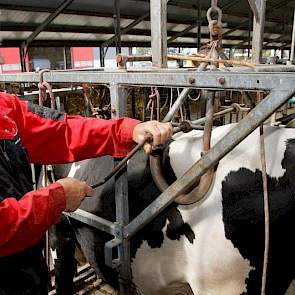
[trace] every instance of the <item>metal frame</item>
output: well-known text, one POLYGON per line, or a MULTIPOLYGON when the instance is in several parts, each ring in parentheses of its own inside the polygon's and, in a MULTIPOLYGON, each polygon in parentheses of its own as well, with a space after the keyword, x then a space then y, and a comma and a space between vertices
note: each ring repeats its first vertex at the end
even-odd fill
MULTIPOLYGON (((181 70, 160 70, 154 71, 116 71, 112 72, 100 71, 95 72, 75 71, 55 71, 44 74, 44 80, 53 83, 69 83, 74 84, 87 83, 102 84, 110 86, 112 110, 113 117, 126 116, 126 104, 127 98, 126 85, 181 87, 218 90, 231 89, 257 91, 269 91, 268 96, 258 105, 233 129, 207 153, 187 172, 175 182, 133 220, 129 223, 128 188, 126 170, 116 177, 116 222, 114 223, 79 209, 78 211, 66 215, 113 235, 114 239, 105 244, 105 261, 108 266, 118 269, 119 274, 120 294, 125 295, 130 294, 131 282, 130 249, 130 238, 169 205, 175 198, 189 187, 209 169, 213 167, 219 160, 229 152, 293 95, 295 94, 295 75, 289 72, 282 73, 274 72, 254 72, 250 73, 244 72, 196 72, 181 70), (118 258, 113 258, 114 248, 118 250, 118 258)), ((39 73, 24 73, 22 74, 8 74, 0 75, 0 82, 39 83, 39 73)), ((288 66, 286 70, 295 71, 295 66, 288 66)), ((264 70, 274 70, 274 67, 263 67, 264 70)))
MULTIPOLYGON (((111 222, 80 209, 73 213, 65 213, 70 217, 113 235, 114 239, 105 244, 105 261, 108 266, 118 269, 121 295, 129 295, 131 290, 130 238, 169 205, 176 198, 195 182, 209 169, 215 166, 217 162, 229 152, 263 122, 295 93, 295 75, 291 73, 295 71, 295 66, 285 67, 283 70, 288 72, 276 72, 282 68, 268 67, 256 67, 253 72, 242 71, 232 72, 228 71, 200 72, 193 70, 180 70, 159 69, 166 67, 167 59, 167 37, 166 22, 167 0, 150 0, 153 66, 158 70, 139 71, 54 71, 44 74, 44 81, 51 83, 63 83, 78 84, 87 83, 108 85, 110 89, 112 113, 113 118, 118 118, 126 115, 127 105, 127 95, 126 86, 184 87, 183 94, 165 118, 172 118, 187 94, 190 88, 217 90, 233 89, 255 91, 268 91, 268 96, 259 104, 225 136, 188 171, 168 188, 154 201, 134 219, 130 223, 129 216, 127 173, 126 169, 116 176, 115 192, 116 196, 116 223, 111 222), (117 250, 118 258, 113 258, 113 249, 117 250)), ((265 0, 249 0, 254 15, 253 61, 259 63, 261 55, 265 9, 265 0)), ((0 82, 11 83, 38 83, 40 78, 38 73, 25 73, 21 74, 8 74, 0 75, 0 82)), ((108 42, 117 41, 117 48, 120 48, 120 19, 119 0, 115 0, 115 35, 108 42)), ((130 29, 148 16, 144 15, 121 31, 130 29)), ((46 26, 45 22, 34 34, 46 26)), ((62 2, 69 4, 72 0, 62 2)), ((102 50, 101 51, 101 60, 103 61, 102 50)), ((229 1, 229 6, 233 1, 229 1)))
MULTIPOLYGON (((196 72, 191 70, 175 69, 159 69, 155 71, 151 70, 141 71, 131 70, 133 71, 104 71, 100 70, 94 71, 53 71, 44 73, 44 80, 50 83, 66 83, 79 84, 83 83, 96 84, 103 84, 125 86, 123 85, 146 86, 156 86, 179 87, 197 88, 218 89, 245 89, 257 91, 260 90, 271 90, 276 88, 281 83, 288 81, 290 89, 294 85, 295 79, 295 75, 290 72, 295 72, 295 66, 259 66, 254 68, 254 72, 240 71, 236 71, 196 72)), ((0 74, 0 82, 11 83, 39 83, 39 74, 31 72, 30 73, 14 74, 0 74)))

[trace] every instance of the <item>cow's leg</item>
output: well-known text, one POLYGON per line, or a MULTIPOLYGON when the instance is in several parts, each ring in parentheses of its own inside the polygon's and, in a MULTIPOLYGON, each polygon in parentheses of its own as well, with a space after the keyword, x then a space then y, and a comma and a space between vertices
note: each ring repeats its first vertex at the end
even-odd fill
POLYGON ((56 256, 54 260, 55 276, 55 286, 57 295, 69 295, 73 294, 73 279, 77 269, 77 265, 74 257, 76 242, 74 233, 71 227, 65 217, 61 222, 57 224, 50 229, 50 245, 52 249, 56 251, 56 256))
POLYGON ((167 294, 174 295, 194 295, 194 294, 189 284, 190 283, 182 282, 174 282, 176 283, 171 283, 167 288, 166 290, 165 290, 167 294))

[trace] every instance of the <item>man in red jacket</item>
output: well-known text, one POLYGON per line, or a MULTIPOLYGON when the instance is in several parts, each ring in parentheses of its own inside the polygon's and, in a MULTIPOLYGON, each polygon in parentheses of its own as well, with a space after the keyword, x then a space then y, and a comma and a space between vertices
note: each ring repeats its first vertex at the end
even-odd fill
POLYGON ((114 120, 104 120, 71 116, 43 107, 19 100, 16 96, 0 93, 0 295, 47 295, 47 272, 42 253, 42 246, 40 242, 48 228, 58 221, 63 211, 73 211, 77 209, 84 198, 92 193, 92 188, 85 183, 71 178, 62 179, 44 188, 33 191, 30 163, 41 164, 49 164, 66 163, 104 155, 110 155, 116 157, 124 157, 132 147, 144 137, 147 132, 153 134, 155 146, 165 142, 172 134, 171 125, 154 121, 143 123, 133 119, 125 118, 114 120))

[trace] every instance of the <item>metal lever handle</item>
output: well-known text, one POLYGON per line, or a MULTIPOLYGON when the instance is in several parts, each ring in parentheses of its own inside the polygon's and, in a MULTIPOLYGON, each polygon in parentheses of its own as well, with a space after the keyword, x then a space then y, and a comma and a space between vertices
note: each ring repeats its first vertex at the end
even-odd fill
MULTIPOLYGON (((143 147, 145 143, 152 143, 153 139, 152 135, 148 134, 144 139, 144 140, 136 145, 127 155, 123 160, 118 163, 110 173, 103 180, 96 184, 90 186, 94 189, 104 184, 110 179, 117 174, 125 167, 127 163, 135 154, 138 151, 143 147)), ((173 128, 173 134, 183 131, 184 132, 188 132, 192 130, 193 129, 200 129, 203 127, 193 125, 187 121, 185 121, 174 125, 178 126, 173 128)))

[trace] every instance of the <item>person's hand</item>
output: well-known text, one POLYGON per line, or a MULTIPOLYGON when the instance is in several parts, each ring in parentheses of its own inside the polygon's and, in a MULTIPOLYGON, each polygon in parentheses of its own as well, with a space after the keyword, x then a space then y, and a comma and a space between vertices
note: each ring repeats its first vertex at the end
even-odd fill
POLYGON ((133 131, 133 140, 138 143, 142 142, 144 140, 148 133, 152 135, 153 137, 153 143, 152 147, 150 144, 145 144, 144 149, 147 154, 151 153, 152 148, 164 143, 172 136, 173 130, 172 125, 169 123, 163 123, 156 121, 149 121, 147 122, 141 123, 135 126, 134 130, 133 131))
POLYGON ((88 196, 92 196, 93 193, 93 189, 84 182, 78 180, 73 178, 63 178, 56 181, 60 184, 61 184, 65 192, 66 202, 66 206, 65 211, 70 212, 77 210, 83 200, 88 196))

